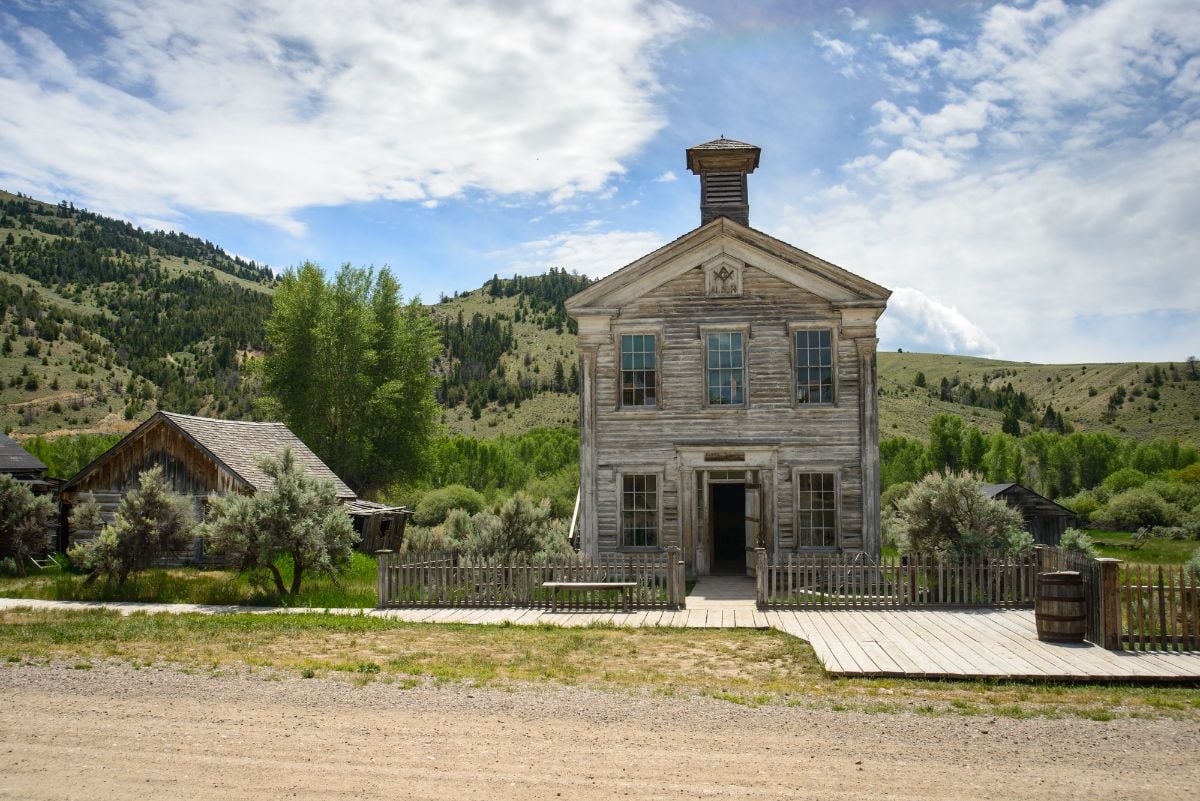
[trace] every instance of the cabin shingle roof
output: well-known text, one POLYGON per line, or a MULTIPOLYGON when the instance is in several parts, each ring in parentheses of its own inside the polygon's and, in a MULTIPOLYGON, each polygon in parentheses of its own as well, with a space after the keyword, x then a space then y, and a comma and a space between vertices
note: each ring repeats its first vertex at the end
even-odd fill
POLYGON ((743 142, 722 137, 690 148, 690 150, 722 150, 745 149, 758 149, 757 146, 743 142))
POLYGON ((10 473, 39 472, 45 471, 47 467, 43 462, 28 452, 16 441, 4 434, 0 434, 0 472, 10 473))
POLYGON ((270 422, 253 422, 213 419, 160 411, 160 415, 183 431, 258 491, 269 490, 274 482, 258 465, 258 460, 262 455, 277 456, 289 446, 298 461, 314 477, 331 481, 339 498, 353 498, 357 495, 314 453, 284 423, 270 422))

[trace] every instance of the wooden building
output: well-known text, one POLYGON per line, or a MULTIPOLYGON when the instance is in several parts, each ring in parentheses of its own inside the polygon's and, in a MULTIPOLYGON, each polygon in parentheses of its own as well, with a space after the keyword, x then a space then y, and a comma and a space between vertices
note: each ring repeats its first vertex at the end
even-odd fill
POLYGON ((760 148, 724 138, 686 150, 687 168, 701 178, 701 226, 584 289, 565 303, 579 327, 581 475, 580 546, 588 554, 680 547, 690 573, 753 571, 752 549, 761 544, 776 560, 791 551, 879 553, 879 469, 876 376, 876 325, 891 291, 749 226, 747 177, 759 164, 760 148))
POLYGON ((1014 483, 983 484, 980 492, 987 497, 1002 500, 1009 506, 1018 510, 1023 516, 1026 529, 1038 545, 1058 546, 1062 535, 1066 529, 1077 525, 1077 516, 1068 509, 1022 485, 1014 483))
POLYGON ((48 480, 45 475, 47 467, 42 461, 28 452, 15 440, 4 434, 0 434, 0 473, 6 473, 13 476, 16 480, 28 486, 36 494, 46 494, 53 490, 55 482, 48 480))
POLYGON ((91 537, 95 532, 70 532, 68 521, 72 506, 92 492, 109 519, 125 493, 136 486, 140 472, 159 465, 175 493, 194 499, 199 513, 208 497, 236 492, 251 494, 272 488, 273 480, 257 465, 260 456, 277 456, 289 447, 308 474, 331 482, 365 540, 376 546, 400 535, 410 510, 363 501, 283 423, 222 420, 159 411, 64 484, 60 492, 61 517, 58 549, 63 552, 74 541, 91 537))

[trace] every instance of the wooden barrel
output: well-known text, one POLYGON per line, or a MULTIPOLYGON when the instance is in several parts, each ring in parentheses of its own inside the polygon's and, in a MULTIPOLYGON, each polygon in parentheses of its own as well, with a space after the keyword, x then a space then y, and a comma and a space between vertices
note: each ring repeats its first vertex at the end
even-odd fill
POLYGON ((1035 616, 1038 639, 1042 641, 1061 643, 1078 643, 1084 640, 1086 621, 1086 608, 1081 574, 1075 570, 1040 573, 1035 608, 1035 616))

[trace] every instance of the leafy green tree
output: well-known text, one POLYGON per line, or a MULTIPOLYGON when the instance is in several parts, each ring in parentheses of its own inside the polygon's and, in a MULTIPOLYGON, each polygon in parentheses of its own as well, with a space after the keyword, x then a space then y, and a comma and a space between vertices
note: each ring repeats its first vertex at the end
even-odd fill
POLYGON ((295 596, 301 590, 303 576, 310 573, 337 576, 350 565, 353 545, 358 538, 331 482, 314 478, 296 460, 290 449, 285 449, 279 458, 265 457, 259 461, 260 468, 275 482, 270 490, 251 495, 232 494, 218 499, 211 504, 207 519, 200 529, 212 549, 227 555, 239 569, 271 582, 280 598, 295 596), (292 564, 291 584, 285 584, 279 563, 285 559, 292 564))
POLYGON ((47 544, 50 522, 55 512, 54 506, 49 496, 37 496, 25 485, 6 473, 0 473, 0 554, 13 560, 18 574, 25 575, 25 564, 28 558, 43 551, 47 544))
POLYGON ((386 268, 378 272, 346 265, 328 282, 318 266, 308 263, 284 276, 274 296, 272 316, 266 324, 270 350, 262 366, 265 387, 285 422, 345 481, 360 491, 420 475, 426 467, 428 446, 437 429, 439 414, 434 392, 437 382, 430 369, 440 350, 436 329, 417 299, 404 303, 399 285, 386 268))
POLYGON ((983 459, 987 449, 987 444, 983 435, 976 426, 969 426, 963 439, 963 447, 961 461, 962 466, 967 470, 973 472, 981 472, 983 465, 983 459))
POLYGON ((942 413, 935 416, 930 424, 930 439, 928 455, 933 471, 957 471, 960 467, 963 448, 963 422, 960 416, 946 413, 942 413))
POLYGON ((72 547, 68 554, 73 562, 89 572, 88 584, 101 577, 122 586, 130 575, 145 570, 157 559, 180 551, 191 542, 193 523, 187 501, 173 494, 160 466, 156 466, 140 473, 137 486, 122 497, 112 522, 90 541, 72 547))
POLYGON ((930 474, 917 483, 898 503, 897 515, 903 548, 909 552, 959 556, 980 554, 986 551, 1022 552, 1032 547, 1032 538, 1024 529, 1021 515, 1002 501, 987 497, 981 492, 981 483, 977 477, 965 474, 930 474))
POLYGON ((923 388, 927 388, 927 380, 925 375, 922 371, 918 371, 914 377, 913 384, 916 387, 923 388))
POLYGON ((424 495, 416 507, 413 522, 423 526, 434 526, 443 523, 451 510, 458 509, 464 510, 469 514, 475 514, 483 508, 485 501, 484 497, 475 490, 460 484, 452 484, 434 490, 424 495))
POLYGON ((889 437, 879 443, 881 489, 885 490, 897 483, 915 482, 925 475, 926 447, 917 440, 904 437, 889 437))

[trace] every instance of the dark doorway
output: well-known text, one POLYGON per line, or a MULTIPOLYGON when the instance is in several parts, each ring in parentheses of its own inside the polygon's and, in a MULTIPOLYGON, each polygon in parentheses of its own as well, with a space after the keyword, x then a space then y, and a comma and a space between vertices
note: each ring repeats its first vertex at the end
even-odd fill
POLYGON ((744 575, 746 567, 745 538, 745 483, 715 483, 710 485, 711 514, 714 555, 711 573, 744 575))

